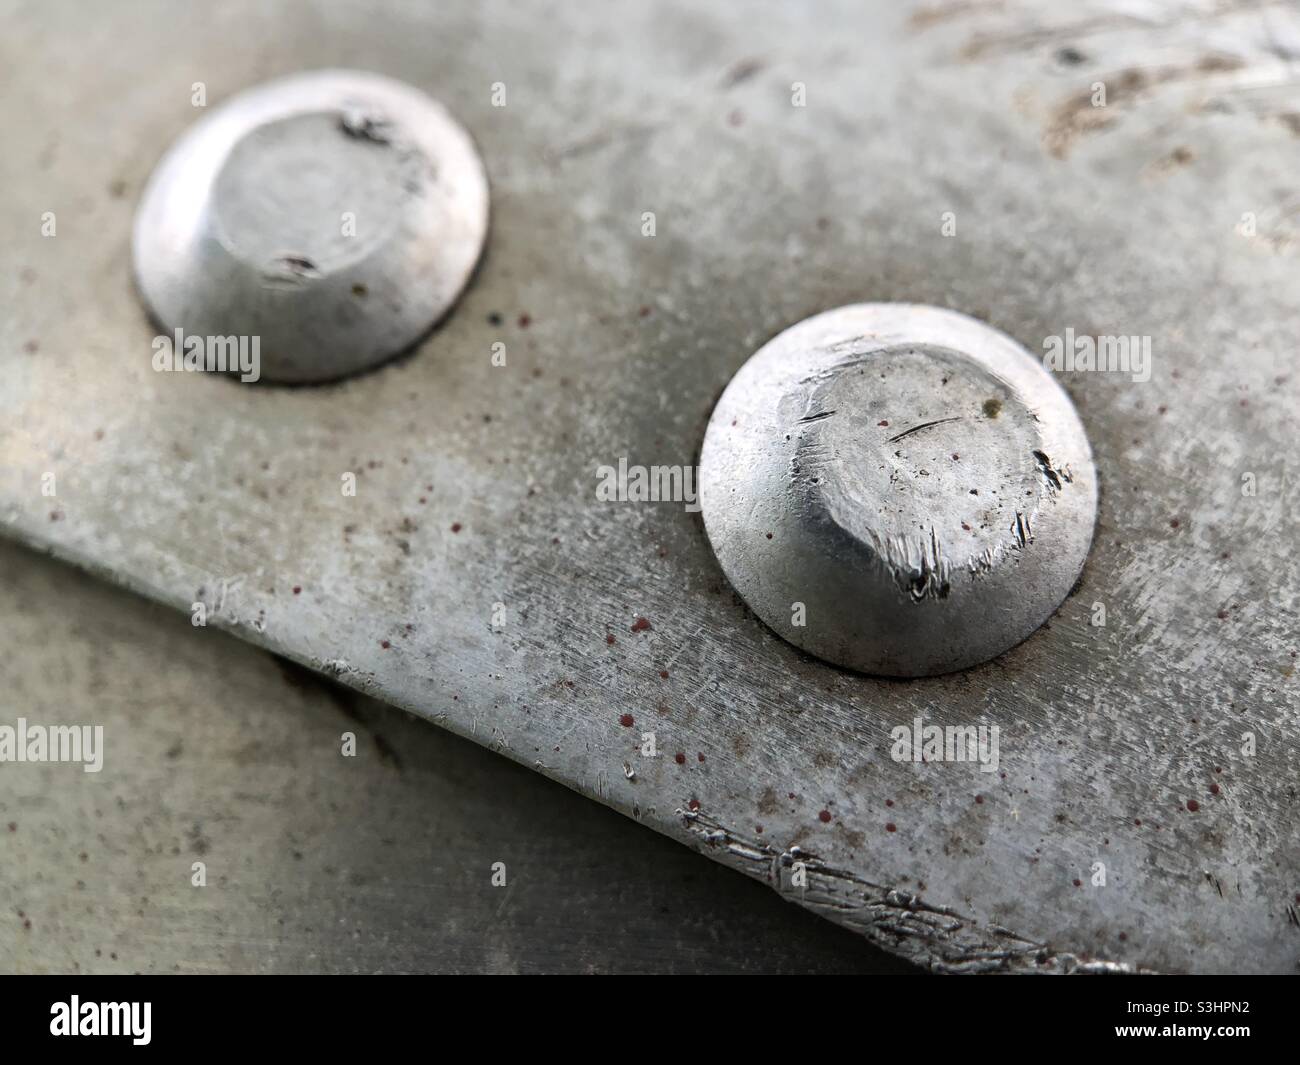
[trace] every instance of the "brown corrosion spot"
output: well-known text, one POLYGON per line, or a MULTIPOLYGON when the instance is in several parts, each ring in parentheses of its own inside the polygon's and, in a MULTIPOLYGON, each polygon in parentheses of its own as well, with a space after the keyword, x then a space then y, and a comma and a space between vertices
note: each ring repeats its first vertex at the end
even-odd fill
MULTIPOLYGON (((1120 114, 1136 105, 1147 91, 1159 85, 1182 81, 1195 81, 1240 69, 1246 62, 1237 56, 1211 53, 1190 64, 1150 68, 1128 68, 1106 79, 1104 103, 1099 95, 1095 100, 1091 87, 1070 95, 1055 108, 1043 136, 1044 146, 1054 158, 1065 159, 1079 138, 1109 128, 1120 114)), ((981 47, 997 42, 997 37, 978 40, 981 47)), ((967 48, 967 57, 974 58, 973 45, 967 48)), ((1185 165, 1189 160, 1174 160, 1174 165, 1185 165)), ((1188 150, 1176 148, 1175 155, 1188 150)))
POLYGON ((634 719, 632 715, 628 713, 625 713, 620 716, 619 721, 622 726, 628 728, 632 727, 634 723, 634 719))
POLYGON ((638 617, 631 626, 631 631, 634 633, 644 632, 652 629, 652 626, 648 619, 642 617, 638 617))

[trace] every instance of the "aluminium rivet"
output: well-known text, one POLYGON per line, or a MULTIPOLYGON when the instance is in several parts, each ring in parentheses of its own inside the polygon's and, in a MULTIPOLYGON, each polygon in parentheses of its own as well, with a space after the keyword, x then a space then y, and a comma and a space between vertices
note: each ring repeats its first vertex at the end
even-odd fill
POLYGON ((1010 337, 964 314, 919 304, 861 304, 832 310, 797 323, 768 342, 739 369, 719 400, 707 428, 701 456, 700 499, 707 536, 728 579, 759 618, 789 642, 831 663, 879 676, 918 677, 958 670, 988 660, 1026 639, 1058 608, 1080 578, 1096 520, 1097 478, 1085 430, 1068 396, 1047 370, 1010 337))
POLYGON ((137 211, 132 244, 138 287, 155 320, 168 332, 195 337, 257 337, 262 378, 289 383, 330 380, 374 366, 414 344, 450 309, 469 279, 484 244, 488 221, 489 187, 481 159, 469 135, 441 105, 411 86, 371 73, 328 69, 283 77, 243 92, 206 114, 179 138, 154 170, 137 211))

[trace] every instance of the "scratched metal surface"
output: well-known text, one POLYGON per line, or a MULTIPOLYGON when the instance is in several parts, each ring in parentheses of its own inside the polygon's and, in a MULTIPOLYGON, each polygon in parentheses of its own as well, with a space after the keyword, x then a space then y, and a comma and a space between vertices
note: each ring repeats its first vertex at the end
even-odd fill
POLYGON ((8 654, 0 667, 5 709, 21 711, 33 725, 94 721, 104 727, 103 768, 89 775, 76 765, 15 765, 0 769, 0 972, 620 972, 905 973, 917 970, 847 933, 781 901, 768 891, 487 750, 237 640, 175 623, 175 613, 13 544, 0 543, 0 621, 8 654), (345 730, 357 736, 356 757, 339 755, 345 730), (206 863, 207 886, 192 885, 192 862, 206 863), (505 885, 491 883, 497 862, 504 863, 505 885))
POLYGON ((3 376, 0 519, 8 533, 186 611, 202 598, 223 627, 492 748, 748 874, 894 952, 940 970, 1293 971, 1300 957, 1298 800, 1295 323, 1299 21, 1286 4, 1137 2, 1118 4, 819 5, 815 20, 791 6, 424 4, 184 7, 144 3, 123 10, 60 3, 4 4, 0 329, 3 376), (1042 631, 987 666, 923 682, 885 682, 825 667, 773 637, 726 588, 697 518, 678 505, 597 503, 596 466, 694 462, 712 403, 733 372, 767 338, 808 314, 863 299, 929 302, 976 314, 1035 350, 1060 333, 1151 335, 1155 365, 1145 385, 1114 374, 1063 375, 1093 444, 1102 488, 1098 534, 1079 589, 1042 631), (493 186, 493 225, 485 260, 460 306, 414 356, 333 388, 286 390, 150 371, 152 335, 129 283, 128 235, 135 199, 157 157, 191 119, 191 83, 205 80, 212 101, 277 73, 332 64, 379 69, 438 95, 479 139, 493 186), (998 723, 1001 772, 891 760, 889 730, 918 716, 936 724, 998 723), (639 755, 640 732, 655 731, 660 757, 639 755), (54 210, 58 237, 40 237, 41 212, 54 210), (40 495, 40 475, 57 472, 57 498, 40 495), (1096 80, 1108 83, 1106 109, 1088 102, 1096 80), (355 499, 338 491, 347 470, 359 472, 355 499), (956 213, 957 235, 940 236, 941 212, 956 213), (490 106, 492 83, 506 83, 507 107, 490 106), (805 83, 807 107, 791 107, 791 83, 805 83), (642 212, 656 212, 657 236, 641 236, 642 212), (508 367, 490 365, 496 340, 507 344, 508 367), (790 882, 796 861, 811 871, 806 889, 790 882))

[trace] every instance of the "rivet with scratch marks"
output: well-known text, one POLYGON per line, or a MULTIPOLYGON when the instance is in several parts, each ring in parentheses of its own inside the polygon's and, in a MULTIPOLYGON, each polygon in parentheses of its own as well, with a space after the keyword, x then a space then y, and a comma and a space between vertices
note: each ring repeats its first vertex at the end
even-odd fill
POLYGON ((949 310, 916 304, 863 304, 835 309, 800 322, 769 341, 740 368, 717 402, 701 452, 700 501, 707 536, 728 579, 757 616, 790 643, 836 665, 885 676, 920 677, 967 668, 1004 652, 1030 636, 1064 601, 1082 572, 1096 521, 1097 481, 1088 439, 1071 401, 1049 371, 1012 338, 971 317, 949 310))

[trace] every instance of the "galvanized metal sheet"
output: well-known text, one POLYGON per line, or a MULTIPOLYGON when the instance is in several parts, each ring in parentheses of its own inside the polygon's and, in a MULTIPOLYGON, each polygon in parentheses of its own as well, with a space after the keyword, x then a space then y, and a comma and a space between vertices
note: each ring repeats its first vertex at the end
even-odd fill
POLYGON ((98 7, 6 4, 1 230, 1 519, 7 532, 184 610, 202 601, 214 623, 490 746, 770 884, 790 898, 907 956, 944 970, 1290 970, 1298 963, 1296 629, 1293 313, 1299 296, 1294 215, 1297 18, 1287 6, 1254 4, 826 5, 702 9, 682 2, 525 8, 514 4, 384 5, 382 18, 346 4, 98 7), (1076 595, 1031 639, 985 666, 925 681, 884 681, 829 668, 773 636, 728 589, 690 504, 600 501, 598 467, 693 465, 715 398, 747 356, 783 328, 821 310, 861 301, 916 301, 954 308, 988 321, 1034 352, 1112 337, 1149 338, 1150 372, 1062 372, 1092 443, 1102 489, 1097 536, 1076 595), (130 284, 130 225, 137 195, 164 148, 195 119, 195 82, 215 101, 276 74, 330 65, 381 71, 442 99, 478 140, 493 185, 493 227, 481 269, 448 321, 409 358, 332 387, 287 390, 151 369, 151 327, 130 284), (915 724, 998 730, 997 766, 911 757, 915 724))
POLYGON ((103 729, 96 773, 68 764, 4 766, 0 773, 0 967, 7 973, 401 972, 914 973, 914 969, 749 882, 478 746, 228 636, 176 623, 172 612, 14 544, 0 541, 0 626, 7 647, 0 674, 8 700, 36 728, 91 721, 103 729), (196 888, 194 862, 202 863, 206 887, 196 888), (687 894, 693 903, 685 920, 678 900, 687 894), (350 733, 355 754, 341 755, 350 733))

